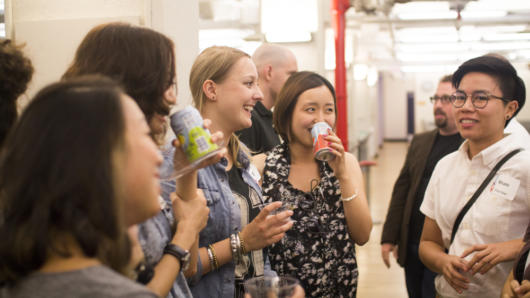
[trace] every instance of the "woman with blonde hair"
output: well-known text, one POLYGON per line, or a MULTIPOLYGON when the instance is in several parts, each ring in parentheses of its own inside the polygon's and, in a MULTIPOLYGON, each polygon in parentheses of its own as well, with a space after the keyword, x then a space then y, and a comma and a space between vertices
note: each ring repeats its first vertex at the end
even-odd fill
MULTIPOLYGON (((207 226, 199 234, 199 258, 197 273, 190 283, 194 297, 242 297, 243 291, 242 282, 250 277, 276 274, 270 268, 265 247, 280 240, 292 224, 286 220, 293 212, 287 211, 269 217, 271 212, 281 206, 280 202, 263 207, 258 172, 249 159, 249 155, 234 134, 238 130, 252 126, 251 113, 255 103, 261 100, 262 94, 257 84, 257 73, 256 68, 248 54, 230 47, 211 47, 206 49, 196 58, 190 73, 190 87, 195 105, 203 117, 212 120, 211 129, 224 133, 224 145, 228 151, 228 155, 219 162, 198 171, 198 188, 204 192, 210 212, 207 226)), ((164 185, 165 193, 172 191, 171 185, 164 185)))

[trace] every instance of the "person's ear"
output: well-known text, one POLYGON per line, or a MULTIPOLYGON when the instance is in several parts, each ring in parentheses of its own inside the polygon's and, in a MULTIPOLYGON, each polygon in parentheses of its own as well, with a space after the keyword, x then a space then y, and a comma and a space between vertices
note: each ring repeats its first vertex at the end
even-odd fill
POLYGON ((203 84, 202 89, 208 99, 212 101, 216 101, 217 100, 216 95, 217 97, 216 90, 216 84, 214 81, 210 80, 206 80, 203 84))
POLYGON ((270 81, 272 78, 272 71, 273 73, 272 66, 269 64, 264 67, 264 76, 266 80, 266 81, 270 81))
POLYGON ((512 100, 507 104, 506 115, 506 120, 511 119, 516 112, 518 108, 518 103, 516 100, 512 100))

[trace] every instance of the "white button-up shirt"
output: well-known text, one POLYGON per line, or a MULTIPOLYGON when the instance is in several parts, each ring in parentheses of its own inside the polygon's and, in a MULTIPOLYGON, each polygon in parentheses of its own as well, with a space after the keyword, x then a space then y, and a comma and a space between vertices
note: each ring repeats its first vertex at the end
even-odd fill
MULTIPOLYGON (((485 244, 501 242, 522 238, 530 219, 530 151, 519 152, 506 162, 500 169, 465 216, 462 221, 451 247, 450 240, 453 225, 458 214, 496 164, 509 152, 520 147, 512 135, 506 135, 503 139, 485 149, 471 159, 467 156, 468 142, 464 142, 459 149, 440 160, 436 166, 426 191, 420 210, 428 217, 435 220, 441 231, 444 246, 449 249, 449 254, 459 256, 468 248, 476 244, 485 244)), ((478 273, 473 276, 469 273, 463 273, 470 279, 469 288, 459 295, 447 282, 442 275, 438 275, 435 281, 437 292, 443 297, 499 297, 505 280, 513 265, 513 261, 498 264, 483 275, 478 273)), ((465 259, 471 260, 473 253, 465 259)))

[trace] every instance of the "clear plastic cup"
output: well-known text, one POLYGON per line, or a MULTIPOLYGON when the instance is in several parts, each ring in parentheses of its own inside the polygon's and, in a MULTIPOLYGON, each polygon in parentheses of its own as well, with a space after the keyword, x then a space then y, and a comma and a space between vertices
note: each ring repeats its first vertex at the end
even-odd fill
POLYGON ((290 297, 294 294, 296 286, 299 284, 299 281, 295 278, 287 276, 271 277, 273 276, 262 276, 250 279, 244 282, 245 293, 249 294, 251 298, 286 298, 290 297))

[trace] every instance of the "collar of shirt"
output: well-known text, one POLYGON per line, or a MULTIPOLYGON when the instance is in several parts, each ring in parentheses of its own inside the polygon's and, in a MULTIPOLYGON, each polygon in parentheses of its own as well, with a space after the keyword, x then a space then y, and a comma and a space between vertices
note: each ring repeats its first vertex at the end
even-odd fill
MULTIPOLYGON (((473 157, 470 161, 480 160, 483 165, 491 169, 495 166, 497 162, 509 152, 520 147, 516 141, 514 134, 505 134, 502 139, 486 148, 473 157)), ((465 140, 458 150, 462 154, 466 156, 469 148, 469 141, 465 140)))

